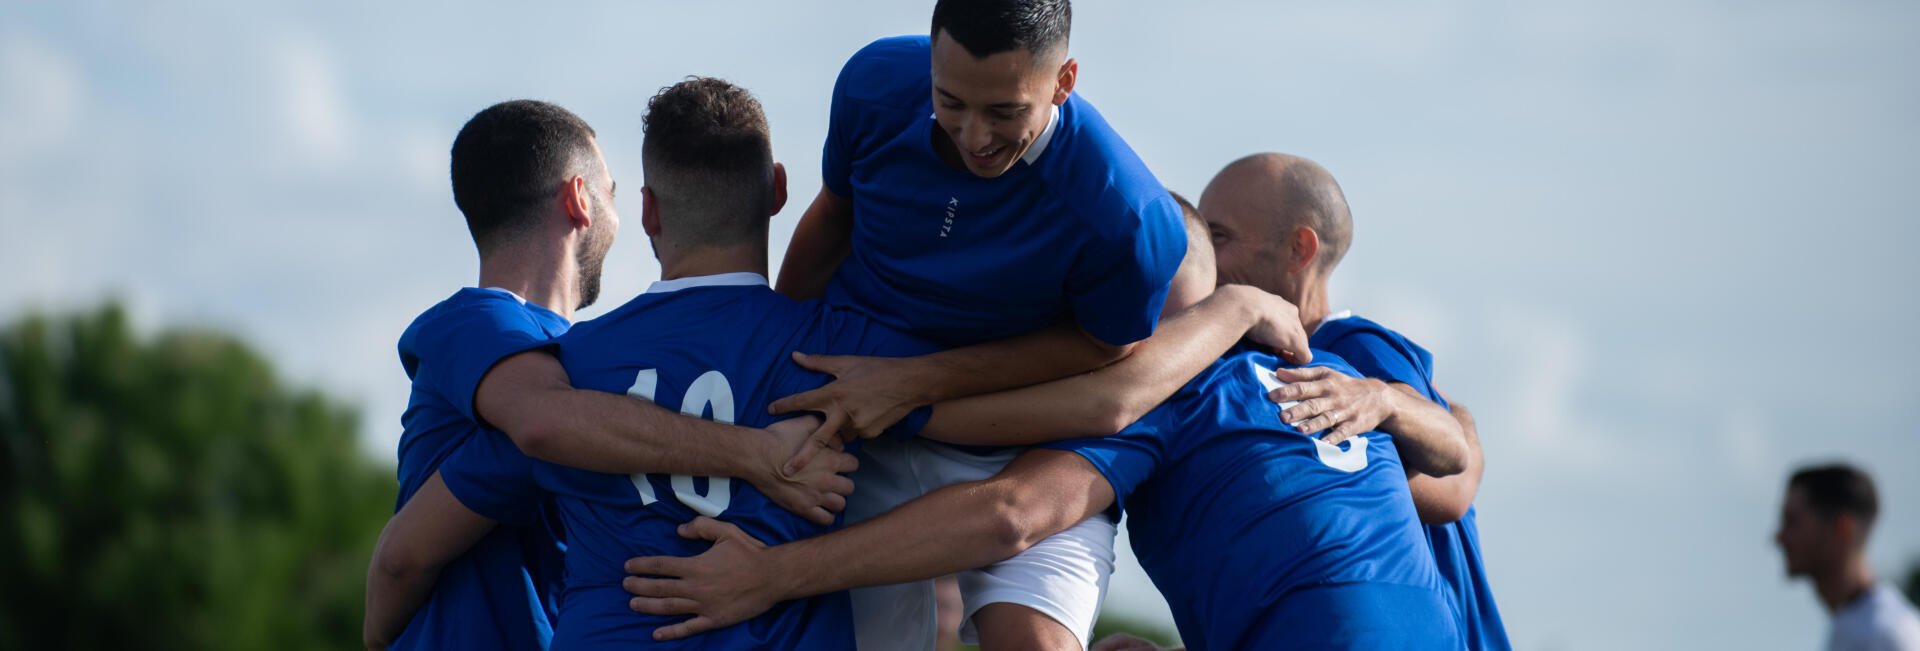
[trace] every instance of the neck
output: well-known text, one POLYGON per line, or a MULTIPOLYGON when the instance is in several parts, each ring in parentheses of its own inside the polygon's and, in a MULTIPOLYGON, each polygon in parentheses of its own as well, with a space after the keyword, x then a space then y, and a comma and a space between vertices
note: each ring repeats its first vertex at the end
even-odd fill
POLYGON ((1874 577, 1862 554, 1850 558, 1834 570, 1814 577, 1815 589, 1824 605, 1832 613, 1861 597, 1874 584, 1874 577))
POLYGON ((478 283, 480 287, 496 287, 513 292, 528 301, 550 310, 571 321, 580 299, 578 281, 579 269, 573 257, 560 250, 547 251, 505 250, 482 256, 480 275, 478 283))
POLYGON ((1299 294, 1299 299, 1296 303, 1296 308, 1300 316, 1303 327, 1309 335, 1331 312, 1326 283, 1322 281, 1308 281, 1299 294))
POLYGON ((741 272, 757 273, 763 276, 767 274, 767 249, 763 239, 760 244, 719 247, 700 247, 668 253, 667 246, 658 247, 661 266, 661 276, 663 280, 741 272))

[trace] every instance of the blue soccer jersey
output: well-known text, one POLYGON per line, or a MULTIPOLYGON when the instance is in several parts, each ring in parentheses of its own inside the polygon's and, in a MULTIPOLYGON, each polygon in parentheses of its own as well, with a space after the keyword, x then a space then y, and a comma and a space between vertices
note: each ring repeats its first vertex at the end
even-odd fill
POLYGON ((822 166, 825 187, 853 203, 852 249, 829 285, 828 301, 865 311, 890 327, 948 345, 964 345, 1019 335, 1069 318, 1098 339, 1121 346, 1152 334, 1170 281, 1186 250, 1180 209, 1136 155, 1091 105, 1076 94, 1056 110, 1050 126, 1008 172, 990 179, 950 167, 936 154, 928 36, 885 38, 861 50, 845 65, 835 86, 822 166))
MULTIPOLYGON (((747 483, 726 477, 603 474, 527 459, 509 445, 489 449, 463 448, 457 456, 487 455, 490 461, 461 466, 497 470, 497 474, 442 473, 451 491, 476 512, 509 522, 538 516, 528 505, 541 493, 553 494, 568 534, 567 580, 554 649, 570 649, 617 645, 656 648, 713 648, 845 649, 854 646, 850 607, 844 593, 786 602, 747 622, 672 643, 652 642, 652 630, 685 619, 632 613, 622 584, 624 561, 635 556, 694 556, 710 545, 678 536, 676 526, 702 515, 722 518, 771 545, 816 535, 826 530, 780 508, 747 483)), ((816 301, 797 302, 774 293, 761 275, 743 273, 665 281, 607 315, 578 325, 558 342, 561 360, 578 388, 627 393, 691 415, 758 428, 773 421, 766 406, 778 398, 822 386, 829 378, 791 363, 790 351, 807 350, 833 354, 899 356, 932 353, 936 346, 893 332, 868 317, 816 301)))
MULTIPOLYGON (((1425 526, 1439 571, 1448 584, 1460 613, 1469 648, 1487 651, 1503 651, 1511 648, 1485 575, 1477 531, 1475 510, 1470 507, 1464 516, 1456 522, 1425 526)), ((1429 352, 1396 332, 1364 318, 1337 315, 1321 323, 1310 338, 1312 347, 1328 350, 1346 358, 1363 376, 1409 385, 1429 399, 1443 406, 1448 404, 1432 385, 1432 357, 1429 352)))
MULTIPOLYGON (((1278 359, 1261 353, 1245 352, 1222 358, 1158 408, 1116 436, 1050 444, 1054 448, 1074 451, 1090 461, 1113 485, 1117 506, 1127 511, 1133 550, 1171 606, 1183 641, 1193 649, 1458 649, 1458 627, 1423 537, 1392 437, 1375 431, 1333 446, 1279 421, 1279 408, 1267 399, 1278 359)), ((1337 356, 1316 351, 1313 364, 1353 373, 1337 356)))
MULTIPOLYGON (((406 329, 399 342, 400 358, 413 384, 398 452, 400 489, 396 512, 435 471, 452 462, 458 449, 486 438, 506 439, 502 434, 481 429, 472 403, 481 377, 501 358, 546 344, 569 328, 566 318, 503 290, 465 288, 422 314, 406 329)), ((560 582, 561 547, 554 533, 530 517, 523 527, 498 528, 443 569, 432 593, 391 649, 546 649, 552 634, 553 599, 560 582)))

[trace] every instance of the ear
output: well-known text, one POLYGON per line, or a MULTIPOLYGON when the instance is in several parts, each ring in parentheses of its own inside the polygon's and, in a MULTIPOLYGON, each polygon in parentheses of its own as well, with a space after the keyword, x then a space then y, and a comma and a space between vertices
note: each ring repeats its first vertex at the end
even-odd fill
POLYGON ((776 215, 782 210, 788 199, 786 171, 783 164, 776 161, 773 165, 773 198, 769 216, 776 215))
POLYGON ((577 230, 585 230, 592 225, 592 214, 590 208, 590 200, 586 177, 577 175, 570 178, 562 187, 560 194, 562 209, 566 216, 570 227, 577 230))
POLYGON ((1853 514, 1843 512, 1834 516, 1832 526, 1835 539, 1841 542, 1843 546, 1850 549, 1862 547, 1861 533, 1858 520, 1853 514))
POLYGON ((1069 57, 1061 66, 1057 79, 1057 88, 1051 103, 1057 106, 1061 105, 1066 101, 1074 88, 1077 78, 1077 60, 1069 57))
POLYGON ((642 204, 642 224, 644 232, 651 237, 656 237, 660 235, 660 219, 657 198, 649 186, 643 186, 641 190, 642 204))
POLYGON ((1316 259, 1320 242, 1316 233, 1312 228, 1304 226, 1297 226, 1288 238, 1288 245, 1287 272, 1298 274, 1308 268, 1316 259))

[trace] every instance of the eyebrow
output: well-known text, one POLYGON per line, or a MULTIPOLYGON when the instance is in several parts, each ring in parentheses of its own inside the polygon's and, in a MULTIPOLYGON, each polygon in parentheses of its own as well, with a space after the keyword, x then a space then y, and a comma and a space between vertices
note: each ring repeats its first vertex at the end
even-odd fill
MULTIPOLYGON (((1027 105, 1017 102, 1004 102, 990 105, 987 108, 1008 110, 1023 109, 1029 108, 1027 105)), ((959 97, 948 91, 935 85, 934 90, 941 95, 947 98, 955 101, 965 103, 959 97)))

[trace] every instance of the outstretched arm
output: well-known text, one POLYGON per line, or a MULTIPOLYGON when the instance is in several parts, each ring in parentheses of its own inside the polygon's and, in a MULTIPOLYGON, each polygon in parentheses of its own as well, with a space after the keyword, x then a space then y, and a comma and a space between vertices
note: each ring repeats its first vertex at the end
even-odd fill
POLYGON ((808 432, 794 424, 771 426, 765 430, 734 426, 676 413, 635 397, 574 388, 561 362, 544 350, 533 350, 502 359, 483 377, 475 394, 475 410, 480 417, 509 436, 526 455, 549 462, 599 472, 622 474, 648 473, 731 476, 746 480, 782 507, 819 524, 830 524, 852 488, 851 481, 833 474, 853 460, 836 449, 823 451, 789 473, 785 468, 788 458, 804 446, 808 432))
POLYGON ((1409 485, 1422 522, 1429 524, 1442 524, 1456 521, 1463 517, 1474 501, 1482 478, 1484 460, 1475 422, 1470 412, 1462 404, 1449 401, 1449 412, 1462 427, 1469 450, 1466 468, 1463 472, 1445 477, 1435 477, 1422 474, 1409 477, 1409 485))
POLYGON ((1077 437, 1113 435, 1167 399, 1245 336, 1265 345, 1277 347, 1297 346, 1304 350, 1305 335, 1293 304, 1250 286, 1228 285, 1162 323, 1151 338, 1140 342, 1126 359, 1089 373, 1019 389, 965 398, 936 404, 931 418, 920 435, 949 443, 984 445, 1031 445, 1077 437))
POLYGON ((480 540, 496 525, 495 521, 473 512, 453 497, 437 470, 383 529, 368 571, 366 593, 366 610, 363 631, 364 644, 370 649, 383 649, 396 639, 431 593, 441 569, 480 540))
POLYGON ((1135 345, 1113 346, 1102 342, 1071 323, 1063 322, 1023 335, 915 357, 871 357, 808 355, 796 352, 793 359, 802 366, 836 376, 834 381, 817 389, 782 398, 769 406, 774 414, 816 410, 826 415, 821 437, 836 432, 844 439, 875 437, 919 407, 962 397, 1034 384, 1092 370, 1126 356, 1135 345))
POLYGON ((728 523, 702 518, 681 527, 681 535, 713 541, 714 547, 694 558, 645 557, 628 560, 625 587, 636 595, 631 604, 636 611, 664 615, 693 614, 692 620, 655 630, 655 640, 675 639, 737 623, 759 614, 781 601, 857 587, 927 579, 1000 561, 1114 504, 1112 485, 1083 456, 1067 451, 1036 449, 1023 453, 992 478, 947 486, 903 505, 879 517, 830 534, 768 548, 728 523))

